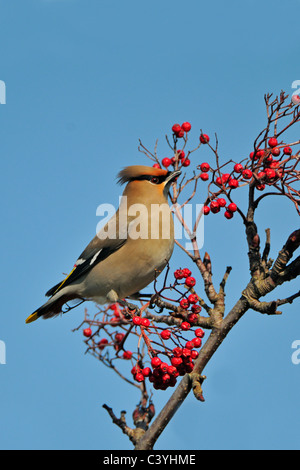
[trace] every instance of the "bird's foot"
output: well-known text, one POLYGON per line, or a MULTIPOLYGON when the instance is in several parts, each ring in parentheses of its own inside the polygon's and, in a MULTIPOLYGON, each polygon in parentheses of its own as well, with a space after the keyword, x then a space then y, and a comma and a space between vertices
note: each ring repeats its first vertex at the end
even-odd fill
POLYGON ((119 299, 118 302, 120 305, 128 309, 130 312, 131 313, 135 311, 138 313, 139 309, 137 306, 131 303, 130 303, 124 299, 119 299))

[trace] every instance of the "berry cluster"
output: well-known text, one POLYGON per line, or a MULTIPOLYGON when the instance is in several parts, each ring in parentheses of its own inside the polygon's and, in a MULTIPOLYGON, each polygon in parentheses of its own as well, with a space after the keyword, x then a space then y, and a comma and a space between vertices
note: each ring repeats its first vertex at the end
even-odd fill
POLYGON ((228 219, 231 219, 236 211, 237 211, 237 205, 233 202, 228 204, 224 198, 217 198, 210 203, 210 205, 204 205, 202 209, 204 215, 208 215, 211 212, 215 214, 219 212, 221 208, 225 208, 224 216, 228 219))
POLYGON ((183 138, 186 132, 187 134, 191 129, 191 125, 189 122, 185 122, 180 126, 179 124, 175 124, 172 126, 172 130, 174 134, 177 138, 183 138))
MULTIPOLYGON (((249 157, 244 164, 240 163, 235 163, 231 173, 223 173, 219 171, 219 176, 213 178, 217 171, 210 168, 209 163, 202 163, 199 167, 201 171, 200 179, 207 182, 210 178, 208 172, 210 171, 212 175, 211 183, 214 183, 219 189, 218 194, 222 194, 229 195, 231 190, 235 189, 242 185, 249 184, 253 185, 258 191, 262 191, 268 186, 273 185, 284 178, 286 173, 285 166, 292 154, 292 148, 284 144, 278 144, 278 141, 274 136, 268 140, 268 145, 266 149, 259 148, 250 153, 249 157)), ((227 219, 231 219, 238 208, 234 202, 228 203, 222 197, 209 198, 210 204, 204 205, 203 210, 204 215, 208 215, 211 212, 215 214, 219 212, 221 208, 225 207, 224 215, 227 219)))
MULTIPOLYGON (((174 347, 170 356, 170 364, 164 362, 157 356, 153 356, 151 360, 151 368, 149 367, 141 368, 137 365, 132 368, 131 372, 137 382, 143 382, 147 377, 153 385, 154 389, 166 390, 169 387, 174 387, 177 381, 177 377, 192 372, 194 365, 193 360, 197 358, 199 354, 195 348, 200 348, 204 334, 204 331, 199 327, 195 332, 195 337, 191 340, 186 342, 185 347, 174 347)), ((161 336, 165 339, 169 339, 172 333, 168 330, 163 330, 161 336)))
POLYGON ((174 291, 180 296, 173 300, 178 307, 178 314, 174 316, 174 323, 164 327, 159 326, 153 321, 153 317, 148 309, 150 307, 149 302, 136 312, 132 313, 128 309, 117 304, 113 304, 106 308, 100 321, 95 318, 91 320, 86 317, 85 321, 90 325, 83 329, 83 334, 86 338, 86 343, 90 352, 107 365, 111 365, 112 361, 117 359, 130 360, 132 365, 131 371, 134 381, 141 383, 147 378, 155 389, 164 390, 175 385, 178 377, 191 372, 194 367, 194 360, 198 357, 204 332, 198 325, 199 315, 201 311, 200 299, 194 290, 196 282, 189 268, 175 269, 173 282, 169 287, 165 286, 159 293, 162 299, 164 292, 174 291), (141 353, 140 343, 137 351, 133 352, 125 347, 130 337, 134 335, 146 346, 147 353, 141 353))
MULTIPOLYGON (((153 356, 150 363, 152 367, 142 367, 137 363, 131 370, 132 375, 137 382, 143 382, 147 377, 155 389, 165 390, 169 387, 175 386, 177 377, 192 372, 194 365, 194 361, 199 355, 197 349, 201 347, 204 332, 201 328, 197 328, 194 333, 196 335, 190 340, 186 341, 182 347, 177 346, 171 350, 173 351, 168 350, 168 356, 170 363, 162 361, 157 355, 153 356)), ((171 329, 163 329, 160 334, 164 341, 170 339, 173 334, 175 338, 177 333, 169 331, 171 329)), ((186 331, 184 325, 189 324, 188 330, 191 326, 189 322, 182 322, 181 326, 182 330, 186 331)))
MULTIPOLYGON (((229 165, 233 161, 214 169, 210 163, 204 162, 197 166, 200 172, 196 178, 209 183, 209 195, 202 210, 205 215, 219 213, 222 208, 224 208, 224 216, 228 219, 232 219, 238 208, 231 198, 231 191, 246 185, 253 185, 257 191, 263 191, 269 186, 273 186, 279 182, 288 186, 285 178, 289 177, 299 178, 298 172, 287 166, 292 158, 292 147, 283 142, 279 142, 275 135, 265 141, 264 148, 256 148, 250 153, 249 157, 237 163, 233 162, 232 168, 230 173, 221 171, 224 167, 229 165), (221 195, 227 196, 230 201, 227 202, 221 195), (215 188, 212 192, 211 187, 215 188)), ((166 157, 162 159, 161 164, 156 162, 153 166, 159 168, 163 167, 167 168, 171 165, 177 168, 187 167, 191 164, 190 156, 193 151, 185 152, 185 147, 188 139, 187 134, 191 129, 191 125, 188 121, 180 125, 175 123, 172 128, 174 141, 174 156, 171 158, 166 157), (176 146, 178 138, 184 138, 184 144, 183 148, 178 150, 176 146)), ((200 144, 208 144, 210 140, 209 135, 201 133, 199 140, 200 144)), ((216 155, 216 151, 210 146, 216 155)))
MULTIPOLYGON (((177 149, 175 144, 174 151, 174 156, 170 158, 166 157, 162 159, 161 163, 154 163, 153 168, 161 168, 161 166, 167 168, 172 165, 172 166, 183 167, 188 167, 191 162, 189 157, 191 152, 186 155, 185 151, 182 149, 177 149)), ((174 143, 176 144, 178 139, 183 138, 186 144, 187 140, 187 134, 191 129, 191 124, 188 122, 184 122, 182 125, 178 124, 174 124, 172 127, 174 143)), ((207 144, 210 139, 208 135, 201 133, 199 139, 201 144, 207 144)), ((208 170, 202 170, 205 171, 209 171, 209 167, 208 170)))

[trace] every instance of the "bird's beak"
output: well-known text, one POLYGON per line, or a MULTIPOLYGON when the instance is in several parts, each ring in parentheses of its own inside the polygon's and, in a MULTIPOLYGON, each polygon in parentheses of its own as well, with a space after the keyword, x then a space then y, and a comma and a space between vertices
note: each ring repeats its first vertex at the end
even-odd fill
POLYGON ((170 171, 165 181, 165 185, 167 185, 174 181, 181 173, 180 169, 175 171, 171 172, 170 171))

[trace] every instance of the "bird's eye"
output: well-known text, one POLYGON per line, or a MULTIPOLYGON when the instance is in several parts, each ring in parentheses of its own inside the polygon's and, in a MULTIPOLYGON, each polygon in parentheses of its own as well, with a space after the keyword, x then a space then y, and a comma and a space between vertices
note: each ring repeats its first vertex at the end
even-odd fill
POLYGON ((159 183, 159 178, 157 177, 152 177, 151 180, 152 183, 157 184, 159 183))

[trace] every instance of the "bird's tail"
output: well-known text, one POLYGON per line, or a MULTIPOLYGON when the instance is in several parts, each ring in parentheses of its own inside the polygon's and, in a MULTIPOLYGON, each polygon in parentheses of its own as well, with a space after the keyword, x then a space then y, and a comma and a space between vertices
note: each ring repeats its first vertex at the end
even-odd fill
MULTIPOLYGON (((30 323, 36 320, 40 317, 47 319, 58 315, 62 310, 63 305, 70 301, 77 299, 80 303, 84 301, 84 299, 77 295, 71 292, 66 292, 70 289, 68 287, 54 295, 44 304, 35 311, 26 319, 26 323, 30 323)), ((67 309, 68 310, 75 307, 68 306, 67 309)))
POLYGON ((61 312, 62 307, 65 302, 62 302, 58 300, 54 300, 50 299, 49 300, 35 311, 26 319, 26 323, 30 323, 36 320, 40 317, 46 318, 50 318, 57 315, 61 312))
MULTIPOLYGON (((44 305, 37 309, 37 310, 27 317, 26 321, 26 324, 30 323, 36 320, 41 316, 43 316, 49 314, 49 311, 48 306, 47 308, 45 304, 44 305)), ((52 315, 54 315, 53 311, 52 313, 51 311, 52 315)))

